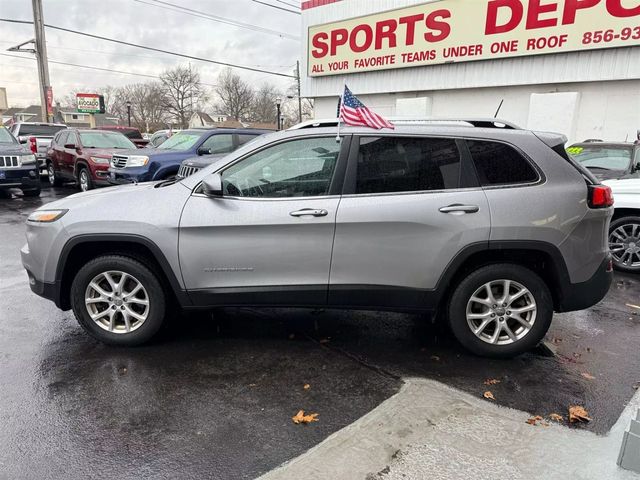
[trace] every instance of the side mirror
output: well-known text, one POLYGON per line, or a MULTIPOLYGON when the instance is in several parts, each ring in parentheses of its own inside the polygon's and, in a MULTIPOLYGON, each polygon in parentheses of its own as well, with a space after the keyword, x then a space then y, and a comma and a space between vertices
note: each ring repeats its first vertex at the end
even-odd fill
POLYGON ((198 156, 211 154, 211 149, 200 147, 199 149, 198 147, 197 154, 200 155, 198 156))
POLYGON ((29 137, 28 136, 20 135, 22 136, 18 136, 17 138, 19 142, 19 143, 23 144, 27 143, 29 137))
POLYGON ((203 188, 203 192, 206 196, 213 197, 219 197, 223 196, 223 191, 222 178, 219 173, 214 173, 204 178, 202 184, 203 188))

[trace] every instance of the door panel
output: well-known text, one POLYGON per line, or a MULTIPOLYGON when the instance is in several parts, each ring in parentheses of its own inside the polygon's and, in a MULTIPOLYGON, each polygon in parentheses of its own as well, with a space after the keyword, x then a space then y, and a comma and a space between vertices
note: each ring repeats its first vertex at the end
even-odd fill
POLYGON ((490 232, 490 213, 486 196, 478 184, 465 143, 459 140, 444 137, 402 136, 388 134, 354 139, 345 183, 346 189, 338 210, 330 279, 329 304, 340 306, 420 308, 424 306, 430 290, 435 289, 447 266, 462 249, 472 244, 488 244, 490 232))
POLYGON ((194 301, 199 304, 226 304, 325 305, 336 214, 340 197, 325 197, 301 199, 257 199, 209 198, 202 196, 192 196, 185 207, 180 226, 180 243, 179 252, 184 281, 194 301), (306 215, 298 216, 290 215, 304 209, 325 210, 328 214, 321 216, 306 215))
POLYGON ((459 251, 471 244, 488 241, 490 232, 490 217, 487 199, 483 190, 474 190, 395 195, 344 197, 341 201, 336 221, 336 231, 330 281, 329 305, 354 305, 389 306, 414 307, 422 301, 425 291, 434 289, 447 266, 459 251), (479 207, 476 213, 440 212, 440 208, 455 205, 479 207))
POLYGON ((296 305, 326 305, 336 215, 340 199, 336 192, 341 188, 349 140, 338 143, 334 137, 313 137, 282 141, 263 147, 226 167, 220 172, 223 196, 214 198, 195 193, 186 203, 181 220, 179 251, 183 279, 193 301, 198 305, 235 304, 296 305))

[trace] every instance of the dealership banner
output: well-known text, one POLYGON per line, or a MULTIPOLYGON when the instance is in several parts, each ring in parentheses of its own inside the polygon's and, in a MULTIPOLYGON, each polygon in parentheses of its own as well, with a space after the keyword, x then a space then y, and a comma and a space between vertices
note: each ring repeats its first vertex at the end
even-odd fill
POLYGON ((308 76, 321 76, 449 63, 608 48, 640 46, 640 0, 441 0, 327 24, 311 26, 308 33, 308 76))

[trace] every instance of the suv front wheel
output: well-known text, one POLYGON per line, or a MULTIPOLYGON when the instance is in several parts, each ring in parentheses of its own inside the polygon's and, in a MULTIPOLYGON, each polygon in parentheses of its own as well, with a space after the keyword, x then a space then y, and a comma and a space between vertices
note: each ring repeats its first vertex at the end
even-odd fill
POLYGON ((164 322, 165 312, 165 293, 157 276, 143 264, 131 258, 117 255, 108 255, 93 259, 80 269, 72 282, 71 291, 71 302, 74 313, 79 323, 88 333, 101 342, 113 345, 126 346, 139 345, 151 339, 158 331, 164 322))
POLYGON ((550 325, 553 314, 553 301, 548 288, 542 279, 531 270, 514 264, 495 264, 479 268, 459 283, 452 296, 449 305, 449 324, 454 335, 461 344, 474 353, 481 356, 505 358, 516 356, 533 348, 542 340, 550 325))

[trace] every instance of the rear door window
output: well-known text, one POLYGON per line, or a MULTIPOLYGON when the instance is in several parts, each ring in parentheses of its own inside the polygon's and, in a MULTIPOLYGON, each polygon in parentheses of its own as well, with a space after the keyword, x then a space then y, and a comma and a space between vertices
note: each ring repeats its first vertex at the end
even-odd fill
POLYGON ((56 144, 60 146, 64 146, 67 142, 68 132, 61 132, 57 138, 56 143, 56 144))
POLYGON ((539 175, 529 162, 514 148, 506 144, 498 142, 479 140, 469 140, 467 143, 476 168, 481 186, 487 186, 521 184, 535 182, 539 179, 539 175))
POLYGON ((386 137, 361 137, 358 155, 355 194, 364 194, 427 191, 442 190, 459 188, 461 180, 461 158, 455 139, 446 138, 386 137))
POLYGON ((215 154, 228 153, 234 150, 233 138, 233 134, 218 134, 210 137, 204 142, 201 148, 209 150, 210 154, 215 154))

